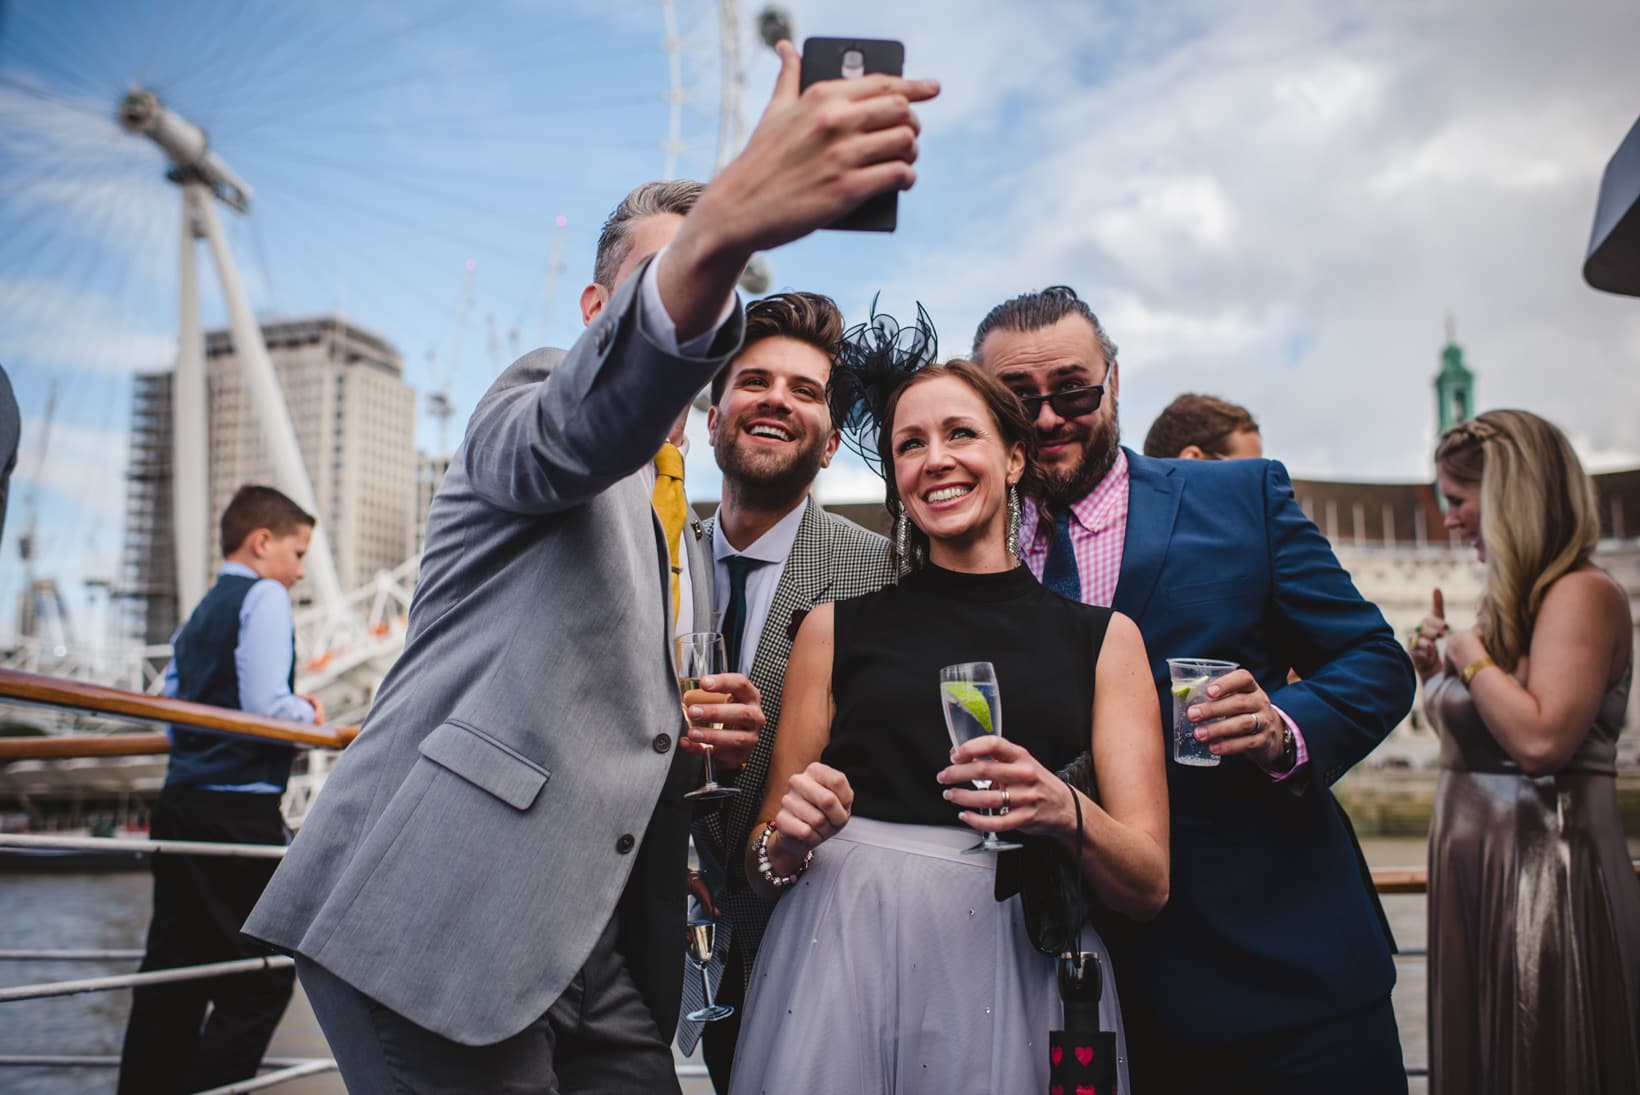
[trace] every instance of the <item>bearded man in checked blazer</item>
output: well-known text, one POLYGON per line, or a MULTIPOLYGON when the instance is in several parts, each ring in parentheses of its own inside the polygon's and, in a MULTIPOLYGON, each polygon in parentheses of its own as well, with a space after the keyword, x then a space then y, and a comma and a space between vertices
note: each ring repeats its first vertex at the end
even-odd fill
MULTIPOLYGON (((894 579, 889 543, 880 536, 823 510, 808 494, 818 471, 829 464, 840 442, 828 405, 828 380, 843 330, 841 314, 831 298, 811 293, 782 293, 748 305, 743 348, 713 381, 707 422, 715 458, 724 475, 720 509, 708 524, 715 574, 715 604, 721 613, 730 671, 745 674, 758 688, 766 721, 747 764, 734 778, 739 794, 697 820, 692 832, 720 920, 717 955, 722 967, 716 998, 740 1008, 761 937, 774 905, 754 895, 745 884, 741 855, 761 801, 779 720, 784 674, 798 623, 814 605, 872 592, 894 579)), ((727 1092, 740 1014, 709 1024, 681 1023, 678 1044, 688 1053, 699 1038, 717 1091, 727 1092)), ((697 977, 684 979, 686 995, 700 990, 697 977)))

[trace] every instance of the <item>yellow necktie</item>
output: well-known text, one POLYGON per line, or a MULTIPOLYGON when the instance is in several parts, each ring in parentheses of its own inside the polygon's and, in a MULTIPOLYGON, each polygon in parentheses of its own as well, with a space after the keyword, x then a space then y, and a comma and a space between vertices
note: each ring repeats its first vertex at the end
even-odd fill
POLYGON ((679 609, 681 564, 680 559, 682 532, 688 515, 683 480, 684 467, 682 453, 676 445, 669 442, 663 445, 654 458, 656 477, 652 503, 665 532, 671 567, 671 597, 673 624, 675 629, 679 609))

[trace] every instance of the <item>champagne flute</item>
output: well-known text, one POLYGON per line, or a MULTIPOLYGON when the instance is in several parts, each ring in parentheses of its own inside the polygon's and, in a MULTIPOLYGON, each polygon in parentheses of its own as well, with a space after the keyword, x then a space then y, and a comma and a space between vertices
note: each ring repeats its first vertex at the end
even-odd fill
MULTIPOLYGON (((678 636, 676 640, 677 659, 676 664, 681 697, 687 722, 687 707, 692 704, 711 704, 728 702, 729 695, 701 691, 700 683, 703 678, 727 673, 726 649, 722 635, 715 632, 697 632, 678 636)), ((719 784, 715 779, 712 760, 713 750, 711 745, 700 743, 704 760, 704 783, 683 796, 691 800, 708 800, 732 797, 738 795, 738 788, 719 784)), ((721 728, 721 724, 713 724, 713 728, 721 728)))
POLYGON ((708 975, 708 970, 715 942, 715 920, 702 918, 692 918, 687 921, 688 956, 701 975, 705 1006, 687 1013, 684 1017, 689 1021, 704 1022, 717 1021, 728 1017, 734 1013, 734 1006, 716 1003, 713 986, 708 975))
MULTIPOLYGON (((950 736, 955 746, 987 734, 1002 736, 1002 719, 999 689, 993 665, 988 662, 973 662, 944 667, 939 671, 942 708, 950 736)), ((980 842, 964 851, 968 853, 1004 851, 1019 848, 1019 844, 1000 840, 994 832, 988 832, 980 842)), ((976 779, 972 782, 977 789, 986 790, 991 787, 991 780, 976 779)), ((983 814, 990 817, 994 811, 986 809, 983 814)))

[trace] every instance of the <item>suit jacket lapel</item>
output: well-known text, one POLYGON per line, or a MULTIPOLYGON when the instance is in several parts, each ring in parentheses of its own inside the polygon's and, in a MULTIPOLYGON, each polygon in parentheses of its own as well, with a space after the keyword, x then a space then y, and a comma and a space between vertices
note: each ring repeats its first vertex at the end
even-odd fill
POLYGON ((1182 485, 1165 462, 1144 457, 1129 451, 1129 500, 1121 570, 1112 607, 1138 622, 1147 609, 1166 557, 1179 504, 1182 485))
POLYGON ((795 634, 794 622, 826 596, 832 585, 822 521, 810 497, 765 621, 748 679, 759 689, 766 721, 759 740, 743 771, 756 793, 743 793, 728 802, 727 808, 717 815, 724 828, 711 834, 722 840, 731 877, 740 875, 739 849, 748 837, 751 823, 759 810, 779 720, 783 677, 795 634))
POLYGON ((715 631, 715 567, 708 530, 691 508, 682 536, 682 551, 680 555, 689 571, 694 630, 698 632, 715 631))

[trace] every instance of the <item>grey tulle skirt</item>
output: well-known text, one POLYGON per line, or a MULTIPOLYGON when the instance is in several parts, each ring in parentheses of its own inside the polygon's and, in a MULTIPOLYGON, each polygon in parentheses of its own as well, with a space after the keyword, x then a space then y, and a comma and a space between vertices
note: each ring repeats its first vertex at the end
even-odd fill
MULTIPOLYGON (((994 856, 961 854, 978 836, 967 829, 899 825, 857 817, 816 852, 812 867, 780 902, 763 939, 747 997, 730 1095, 787 1095, 794 1092, 884 1093, 958 1095, 1035 1095, 1048 1092, 1048 1031, 1063 1026, 1054 960, 1035 951, 1024 931, 1019 899, 994 900, 994 856)), ((1118 1034, 1119 1090, 1129 1091, 1124 1042, 1108 952, 1092 928, 1084 926, 1081 946, 1098 952, 1107 977, 1100 1025, 1118 1034)))

